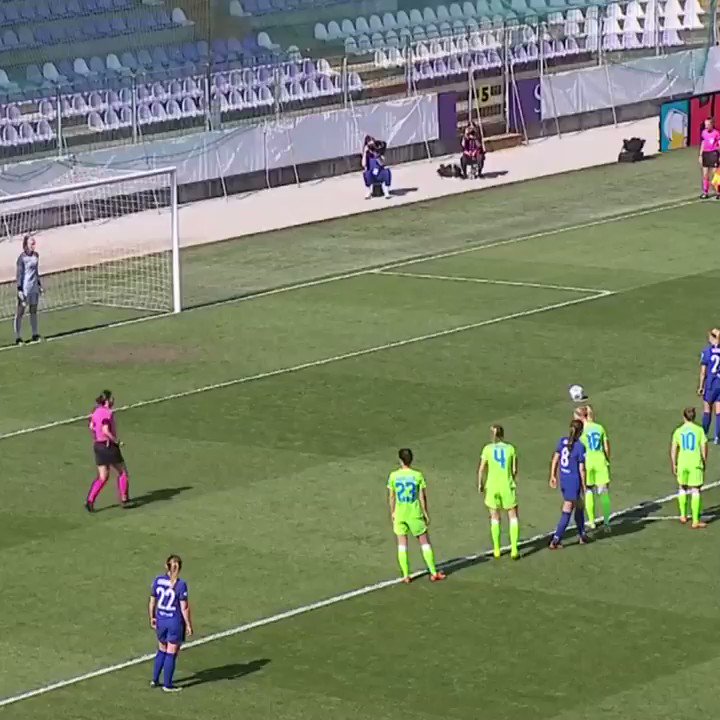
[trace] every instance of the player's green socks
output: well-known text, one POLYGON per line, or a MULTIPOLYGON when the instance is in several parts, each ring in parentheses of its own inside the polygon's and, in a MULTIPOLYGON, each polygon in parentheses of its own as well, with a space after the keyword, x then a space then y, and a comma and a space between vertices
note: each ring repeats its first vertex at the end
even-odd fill
POLYGON ((421 548, 424 561, 431 575, 436 575, 437 573, 435 562, 434 553, 431 545, 429 544, 423 544, 421 548))
POLYGON ((601 495, 601 500, 603 517, 605 526, 609 526, 610 522, 611 510, 611 502, 609 492, 607 487, 601 495))
POLYGON ((403 578, 409 577, 409 562, 408 551, 407 547, 398 546, 397 555, 398 553, 398 561, 402 574, 403 578))
POLYGON ((700 492, 696 491, 692 491, 691 496, 691 506, 692 520, 693 524, 698 524, 701 518, 702 502, 701 496, 700 492))
POLYGON ((594 527, 595 523, 595 495, 592 489, 588 488, 588 490, 585 496, 585 505, 588 522, 591 527, 594 527))
POLYGON ((490 525, 492 542, 493 544, 493 553, 496 558, 500 557, 501 552, 500 548, 501 532, 501 528, 499 520, 493 519, 491 517, 490 525))
POLYGON ((685 490, 681 488, 678 493, 678 501, 679 511, 681 518, 687 517, 687 496, 685 490))
POLYGON ((518 552, 519 536, 519 523, 517 517, 513 517, 509 519, 509 532, 511 548, 511 557, 514 558, 518 557, 519 551, 518 552))

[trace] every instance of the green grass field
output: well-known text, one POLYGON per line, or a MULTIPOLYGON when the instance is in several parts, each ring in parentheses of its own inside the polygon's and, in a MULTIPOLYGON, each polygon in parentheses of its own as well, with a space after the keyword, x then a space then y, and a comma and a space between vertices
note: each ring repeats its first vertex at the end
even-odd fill
MULTIPOLYGON (((187 304, 202 304, 344 273, 358 274, 141 323, 73 336, 0 354, 2 501, 0 516, 1 697, 9 697, 154 652, 154 639, 145 619, 149 584, 170 551, 183 555, 199 639, 364 587, 363 594, 186 650, 179 660, 178 680, 187 691, 172 697, 148 689, 150 664, 136 664, 5 706, 3 716, 30 720, 143 718, 293 720, 415 717, 419 720, 670 719, 706 712, 714 705, 720 634, 715 620, 720 589, 716 562, 718 523, 699 533, 662 518, 677 515, 675 502, 656 504, 618 519, 612 536, 550 554, 544 540, 525 544, 520 562, 486 560, 489 522, 475 487, 475 466, 491 422, 502 422, 519 451, 521 532, 524 539, 548 532, 557 520, 561 498, 547 487, 548 460, 570 417, 569 383, 584 383, 613 443, 613 502, 615 511, 674 492, 666 451, 682 406, 696 402, 697 361, 707 327, 719 323, 713 289, 720 263, 716 235, 718 203, 688 202, 697 167, 692 154, 680 152, 632 167, 611 167, 225 243, 184 253, 187 304), (411 446, 428 479, 433 539, 438 560, 480 556, 454 565, 446 583, 381 584, 398 574, 383 487, 399 446, 411 446), (86 427, 80 420, 104 386, 111 386, 124 410, 118 415, 136 501, 132 510, 116 507, 114 487, 106 488, 92 517, 81 507, 94 470, 86 427), (208 285, 207 267, 222 268, 208 285)), ((706 512, 720 512, 720 489, 705 493, 706 512)), ((707 481, 720 479, 712 449, 707 481)), ((422 566, 416 545, 411 554, 416 570, 422 566)))

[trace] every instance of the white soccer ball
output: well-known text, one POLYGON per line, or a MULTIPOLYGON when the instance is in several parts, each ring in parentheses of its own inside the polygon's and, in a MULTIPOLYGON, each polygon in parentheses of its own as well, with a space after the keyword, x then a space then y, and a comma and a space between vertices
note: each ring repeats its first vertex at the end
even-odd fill
POLYGON ((577 402, 582 401, 585 397, 585 393, 582 385, 575 384, 570 386, 569 390, 569 394, 572 401, 577 402))

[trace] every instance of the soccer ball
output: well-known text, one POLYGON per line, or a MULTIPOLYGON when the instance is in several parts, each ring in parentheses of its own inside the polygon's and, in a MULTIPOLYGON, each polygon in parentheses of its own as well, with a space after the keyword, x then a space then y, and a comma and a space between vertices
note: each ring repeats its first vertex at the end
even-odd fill
POLYGON ((579 402, 586 399, 586 395, 582 386, 577 384, 575 384, 570 386, 569 393, 571 400, 575 402, 579 402))

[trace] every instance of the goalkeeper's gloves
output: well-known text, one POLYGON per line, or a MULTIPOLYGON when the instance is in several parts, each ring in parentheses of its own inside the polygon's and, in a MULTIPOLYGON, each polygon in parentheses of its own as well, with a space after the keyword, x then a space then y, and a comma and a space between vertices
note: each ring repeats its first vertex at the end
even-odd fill
POLYGON ((22 289, 18 289, 17 293, 18 301, 23 305, 27 304, 26 303, 26 296, 22 289))

